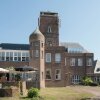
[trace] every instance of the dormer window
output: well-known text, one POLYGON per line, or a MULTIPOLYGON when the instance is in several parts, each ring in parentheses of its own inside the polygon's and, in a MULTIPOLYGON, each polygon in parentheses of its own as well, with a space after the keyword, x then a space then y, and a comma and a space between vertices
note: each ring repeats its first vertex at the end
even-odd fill
POLYGON ((98 69, 95 71, 100 72, 100 68, 96 68, 98 69))
POLYGON ((48 31, 47 29, 48 33, 51 33, 52 32, 51 27, 52 26, 48 26, 48 31))

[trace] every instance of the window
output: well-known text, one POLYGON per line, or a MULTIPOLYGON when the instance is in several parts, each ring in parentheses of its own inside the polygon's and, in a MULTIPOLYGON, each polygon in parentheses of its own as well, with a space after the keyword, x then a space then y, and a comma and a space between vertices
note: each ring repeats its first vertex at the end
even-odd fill
POLYGON ((51 79, 51 70, 50 69, 46 69, 46 78, 47 80, 51 79))
POLYGON ((83 66, 83 59, 82 58, 78 58, 78 66, 83 66))
POLYGON ((37 57, 39 57, 39 50, 35 50, 34 52, 34 56, 37 57))
POLYGON ((13 52, 10 52, 10 61, 13 61, 13 52))
POLYGON ((29 61, 29 52, 26 52, 26 61, 29 61))
POLYGON ((55 56, 55 61, 56 63, 60 63, 61 61, 61 54, 60 53, 56 53, 55 56))
POLYGON ((34 46, 39 46, 39 42, 38 41, 34 43, 36 45, 34 46))
POLYGON ((2 52, 2 61, 5 61, 5 52, 2 52))
POLYGON ((52 27, 48 26, 48 33, 49 33, 53 32, 51 30, 51 28, 52 27))
POLYGON ((70 61, 70 66, 75 66, 75 58, 71 58, 70 61))
POLYGON ((30 45, 33 46, 33 42, 31 42, 30 45))
POLYGON ((28 79, 29 77, 28 73, 25 73, 25 79, 28 79))
POLYGON ((46 62, 51 62, 51 53, 46 53, 46 62))
POLYGON ((26 61, 26 53, 24 52, 22 52, 22 61, 26 61))
POLYGON ((100 72, 100 68, 96 68, 98 69, 95 71, 100 72))
POLYGON ((46 43, 48 46, 52 46, 52 41, 48 40, 47 39, 46 43))
POLYGON ((89 58, 87 60, 87 66, 92 66, 92 60, 93 59, 89 58))
POLYGON ((21 52, 18 52, 18 61, 21 61, 21 52))
POLYGON ((18 51, 12 51, 14 52, 10 51, 9 52, 7 51, 5 52, 0 52, 0 61, 29 61, 29 52, 24 52, 22 51, 18 52, 20 51, 16 52, 18 51))
POLYGON ((60 69, 56 69, 55 72, 55 79, 57 80, 61 80, 61 70, 60 69))
POLYGON ((75 84, 79 84, 80 83, 81 77, 78 75, 73 75, 72 78, 72 83, 75 84))
POLYGON ((6 61, 13 61, 13 52, 6 52, 6 61))
POLYGON ((41 45, 42 49, 44 47, 44 43, 42 41, 41 45))
POLYGON ((100 83, 100 76, 96 76, 95 78, 94 76, 94 81, 98 83, 99 81, 100 83))
POLYGON ((10 61, 10 56, 9 58, 10 55, 9 54, 11 53, 7 52, 6 53, 6 61, 10 61))
POLYGON ((14 61, 18 61, 18 52, 14 52, 14 61))

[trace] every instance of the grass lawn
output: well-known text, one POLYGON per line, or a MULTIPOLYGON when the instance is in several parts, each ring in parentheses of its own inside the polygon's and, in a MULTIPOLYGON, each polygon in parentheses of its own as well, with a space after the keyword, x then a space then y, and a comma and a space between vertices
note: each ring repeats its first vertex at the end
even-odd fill
MULTIPOLYGON (((77 90, 76 90, 72 87, 60 87, 62 88, 58 87, 60 88, 49 88, 41 89, 40 92, 40 96, 44 99, 37 99, 40 100, 85 100, 85 98, 89 98, 94 96, 94 95, 85 91, 86 92, 82 91, 79 90, 83 87, 77 87, 77 90)), ((32 99, 24 98, 25 99, 17 97, 15 98, 0 98, 0 100, 34 100, 36 99, 32 99)))
POLYGON ((93 94, 84 92, 80 92, 79 90, 79 92, 72 89, 74 88, 68 87, 64 87, 62 88, 46 88, 41 90, 41 95, 44 99, 45 100, 80 100, 85 98, 89 98, 93 96, 93 94))

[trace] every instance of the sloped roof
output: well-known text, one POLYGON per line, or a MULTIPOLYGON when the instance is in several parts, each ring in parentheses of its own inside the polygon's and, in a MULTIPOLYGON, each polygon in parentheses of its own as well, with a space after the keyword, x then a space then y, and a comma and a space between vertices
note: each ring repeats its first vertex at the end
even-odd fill
POLYGON ((83 53, 87 53, 88 51, 84 49, 85 48, 78 43, 72 42, 62 42, 61 41, 60 46, 64 46, 66 48, 70 51, 76 51, 74 50, 82 52, 83 53))
POLYGON ((94 70, 94 74, 100 74, 100 61, 96 60, 94 63, 95 69, 94 70))
POLYGON ((61 46, 65 46, 67 48, 80 48, 84 49, 79 43, 69 42, 61 42, 60 44, 61 46))
POLYGON ((1 50, 2 49, 15 50, 29 50, 29 44, 18 44, 6 43, 1 43, 0 46, 1 50))

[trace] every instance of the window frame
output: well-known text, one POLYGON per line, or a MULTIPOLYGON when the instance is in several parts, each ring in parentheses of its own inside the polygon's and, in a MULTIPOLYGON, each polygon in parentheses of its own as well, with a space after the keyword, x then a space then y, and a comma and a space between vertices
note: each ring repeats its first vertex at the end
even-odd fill
POLYGON ((55 71, 55 80, 61 80, 61 70, 62 69, 56 69, 55 71), (56 73, 58 70, 59 70, 60 73, 56 73), (57 74, 58 78, 56 76, 57 74))
POLYGON ((51 80, 52 78, 51 74, 51 69, 46 69, 45 76, 46 81, 47 80, 51 80), (50 78, 47 78, 47 75, 50 75, 50 78), (48 72, 49 70, 50 74, 47 74, 47 70, 48 72))
POLYGON ((76 64, 76 58, 70 58, 70 66, 75 66, 76 64))
POLYGON ((83 59, 82 58, 78 58, 78 66, 83 66, 83 59))
POLYGON ((46 53, 46 63, 51 63, 51 53, 46 53), (49 60, 48 61, 48 59, 49 59, 49 60))
POLYGON ((50 33, 52 32, 51 26, 48 26, 47 32, 50 33))
POLYGON ((93 63, 92 58, 87 58, 86 63, 87 66, 92 66, 93 63))
POLYGON ((61 63, 61 53, 55 53, 55 62, 57 63, 61 63))
POLYGON ((73 75, 72 78, 71 82, 74 84, 79 84, 81 80, 81 76, 79 75, 73 75))

